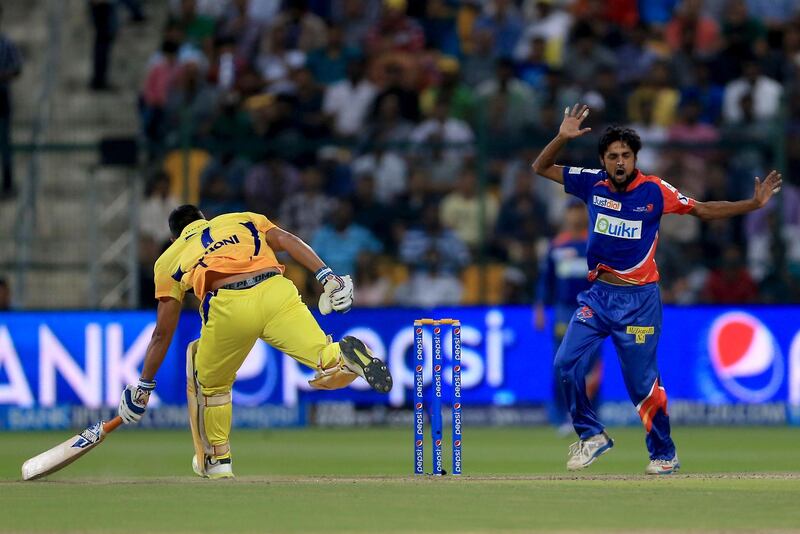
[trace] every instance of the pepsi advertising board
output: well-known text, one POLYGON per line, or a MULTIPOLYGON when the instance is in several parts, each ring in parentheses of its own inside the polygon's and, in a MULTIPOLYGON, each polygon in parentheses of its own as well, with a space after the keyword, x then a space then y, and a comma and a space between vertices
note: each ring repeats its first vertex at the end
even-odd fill
MULTIPOLYGON (((462 321, 462 394, 465 407, 540 405, 549 402, 552 392, 552 361, 554 349, 550 333, 533 329, 531 309, 524 307, 469 307, 429 311, 395 308, 354 310, 345 315, 334 314, 318 318, 323 329, 337 339, 350 334, 360 338, 389 363, 396 385, 388 395, 375 394, 361 379, 341 391, 314 391, 306 383, 315 373, 259 341, 240 370, 234 388, 234 403, 247 407, 270 405, 293 406, 329 401, 350 401, 359 406, 381 404, 399 408, 411 406, 413 379, 414 319, 425 317, 452 317, 462 321)), ((116 406, 124 384, 136 382, 155 321, 153 312, 0 312, 0 411, 5 408, 43 408, 69 406, 95 408, 116 406)), ((671 403, 682 400, 714 405, 781 403, 797 414, 800 399, 800 307, 687 308, 666 307, 659 351, 659 369, 671 403)), ((199 335, 200 323, 197 313, 185 312, 160 372, 152 406, 185 404, 185 346, 199 335)), ((604 346, 604 373, 601 396, 608 403, 628 401, 613 346, 608 340, 604 346)), ((451 329, 443 328, 445 399, 450 389, 451 329)), ((424 357, 428 367, 431 359, 431 332, 426 330, 424 357)), ((430 380, 429 370, 425 378, 427 388, 430 380)))

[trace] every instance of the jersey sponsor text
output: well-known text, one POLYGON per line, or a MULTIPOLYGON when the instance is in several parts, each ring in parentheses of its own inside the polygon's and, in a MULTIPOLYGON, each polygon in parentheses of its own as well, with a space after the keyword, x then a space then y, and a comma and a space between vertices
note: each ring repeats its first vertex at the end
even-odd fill
POLYGON ((642 238, 642 221, 633 221, 610 216, 602 214, 598 214, 596 220, 593 232, 601 234, 623 239, 634 239, 638 240, 642 238))

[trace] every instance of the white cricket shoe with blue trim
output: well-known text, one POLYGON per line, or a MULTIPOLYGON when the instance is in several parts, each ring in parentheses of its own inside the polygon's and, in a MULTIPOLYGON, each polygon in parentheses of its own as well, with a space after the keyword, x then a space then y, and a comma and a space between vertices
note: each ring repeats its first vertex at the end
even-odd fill
POLYGON ((585 440, 581 440, 570 445, 567 465, 567 469, 573 471, 585 468, 592 464, 599 456, 611 449, 614 445, 613 441, 604 431, 585 440))
POLYGON ((681 465, 676 454, 672 459, 657 459, 651 460, 646 468, 645 473, 648 475, 667 475, 675 473, 679 470, 681 465))

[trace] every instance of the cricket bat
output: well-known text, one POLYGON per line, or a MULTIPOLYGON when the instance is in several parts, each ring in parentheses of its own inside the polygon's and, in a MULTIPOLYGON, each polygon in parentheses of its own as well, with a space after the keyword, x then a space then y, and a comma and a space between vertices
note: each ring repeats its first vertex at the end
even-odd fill
POLYGON ((122 417, 118 416, 107 422, 100 421, 88 427, 78 434, 58 445, 24 462, 21 469, 23 481, 32 480, 46 476, 63 468, 75 461, 98 445, 105 439, 106 435, 116 429, 122 422, 122 417))

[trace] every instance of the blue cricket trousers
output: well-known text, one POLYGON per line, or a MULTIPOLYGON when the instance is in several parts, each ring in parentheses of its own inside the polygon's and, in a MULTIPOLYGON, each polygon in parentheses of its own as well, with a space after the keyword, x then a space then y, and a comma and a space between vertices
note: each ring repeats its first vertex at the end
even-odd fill
POLYGON ((651 459, 673 459, 676 449, 670 435, 670 426, 667 411, 667 397, 658 373, 656 355, 662 320, 662 310, 658 285, 654 283, 638 286, 618 286, 596 281, 591 288, 578 295, 578 308, 571 320, 555 359, 555 371, 560 381, 565 400, 572 416, 574 427, 581 440, 603 432, 604 428, 587 397, 585 383, 592 355, 606 337, 611 336, 617 352, 629 397, 636 407, 646 431, 646 443, 651 459))

